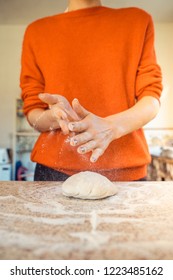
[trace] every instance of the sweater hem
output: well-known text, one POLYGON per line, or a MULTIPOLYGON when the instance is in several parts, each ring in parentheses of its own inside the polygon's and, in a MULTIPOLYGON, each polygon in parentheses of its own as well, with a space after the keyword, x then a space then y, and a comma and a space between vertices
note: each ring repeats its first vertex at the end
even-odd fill
MULTIPOLYGON (((133 181, 138 180, 144 177, 146 177, 147 173, 147 165, 143 165, 143 166, 120 169, 104 170, 86 170, 96 172, 108 178, 109 180, 114 181, 133 181)), ((73 175, 79 172, 81 172, 84 170, 75 170, 59 169, 55 169, 68 175, 73 175)))

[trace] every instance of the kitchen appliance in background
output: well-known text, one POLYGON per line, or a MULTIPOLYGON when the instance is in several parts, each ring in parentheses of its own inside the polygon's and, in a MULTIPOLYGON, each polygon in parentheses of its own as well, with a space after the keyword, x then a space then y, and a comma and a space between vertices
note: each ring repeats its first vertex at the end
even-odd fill
POLYGON ((0 148, 0 164, 5 164, 9 163, 10 160, 9 159, 8 153, 6 148, 0 148))
POLYGON ((11 180, 11 165, 9 156, 8 152, 6 148, 0 148, 0 181, 7 181, 11 180))

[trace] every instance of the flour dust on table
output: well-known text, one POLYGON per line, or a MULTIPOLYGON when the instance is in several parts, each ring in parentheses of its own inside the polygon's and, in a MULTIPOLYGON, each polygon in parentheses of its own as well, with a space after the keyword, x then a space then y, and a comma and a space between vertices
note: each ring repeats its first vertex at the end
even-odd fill
POLYGON ((106 177, 95 172, 85 171, 86 172, 81 172, 71 176, 63 183, 62 188, 62 193, 66 196, 78 198, 83 199, 100 199, 115 195, 117 192, 117 187, 108 179, 106 177))

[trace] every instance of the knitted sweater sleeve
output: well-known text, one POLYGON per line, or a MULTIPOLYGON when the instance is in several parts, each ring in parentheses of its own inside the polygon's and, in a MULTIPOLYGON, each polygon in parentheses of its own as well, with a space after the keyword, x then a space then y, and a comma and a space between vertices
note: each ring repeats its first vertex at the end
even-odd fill
POLYGON ((35 39, 34 33, 31 27, 29 25, 25 32, 22 49, 21 68, 20 82, 20 86, 22 91, 21 94, 21 98, 23 99, 24 103, 23 110, 26 115, 30 110, 37 108, 46 108, 47 106, 38 98, 38 94, 44 92, 45 82, 44 83, 44 78, 40 69, 37 63, 36 50, 34 42, 34 37, 35 39))
POLYGON ((151 16, 149 16, 149 18, 148 25, 146 30, 144 42, 142 50, 141 58, 138 66, 136 80, 136 99, 137 101, 141 99, 142 97, 147 96, 152 96, 159 100, 162 90, 162 77, 161 70, 158 64, 157 63, 155 51, 154 46, 154 29, 153 22, 151 16))

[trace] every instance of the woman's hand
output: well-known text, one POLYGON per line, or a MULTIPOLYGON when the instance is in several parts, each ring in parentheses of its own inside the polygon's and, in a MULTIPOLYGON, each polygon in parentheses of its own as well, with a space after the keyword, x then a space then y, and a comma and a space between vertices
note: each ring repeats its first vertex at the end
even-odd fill
POLYGON ((52 119, 52 129, 57 129, 59 126, 64 134, 68 134, 69 133, 68 124, 71 121, 77 121, 79 120, 78 116, 71 106, 67 99, 63 96, 56 94, 42 93, 44 94, 39 94, 39 98, 44 102, 48 104, 49 106, 50 111, 52 119))
POLYGON ((104 153, 106 149, 112 141, 128 134, 132 132, 141 128, 150 121, 157 115, 159 108, 159 101, 155 97, 149 96, 143 96, 135 105, 128 109, 122 112, 103 118, 97 116, 89 112, 80 105, 78 100, 74 99, 72 103, 73 109, 77 114, 81 120, 77 122, 71 122, 67 125, 70 131, 73 131, 77 134, 73 137, 72 137, 70 142, 72 146, 78 146, 77 152, 82 153, 93 152, 89 161, 93 162, 97 161, 100 156, 104 153))
POLYGON ((75 136, 71 138, 70 144, 73 146, 78 146, 78 150, 77 148, 78 153, 83 154, 90 152, 92 152, 90 159, 91 162, 96 162, 98 159, 105 151, 109 145, 114 139, 113 138, 113 134, 112 125, 109 119, 110 118, 102 118, 97 116, 92 113, 91 113, 82 107, 77 99, 74 99, 72 104, 74 111, 77 113, 78 117, 82 120, 75 122, 70 122, 68 125, 69 130, 76 133, 76 135, 75 136))

